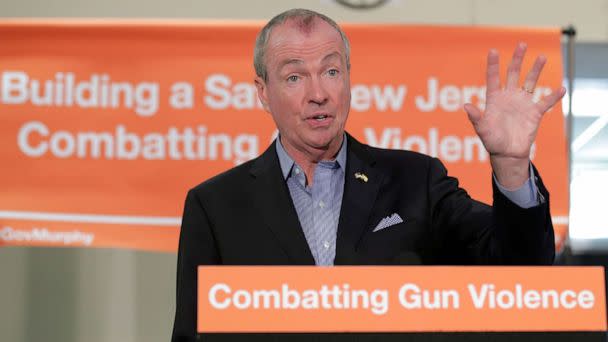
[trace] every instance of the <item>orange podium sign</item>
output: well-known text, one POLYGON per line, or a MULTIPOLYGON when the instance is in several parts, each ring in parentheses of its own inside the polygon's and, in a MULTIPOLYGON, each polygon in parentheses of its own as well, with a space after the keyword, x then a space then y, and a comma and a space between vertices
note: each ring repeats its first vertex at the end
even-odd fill
POLYGON ((504 332, 527 331, 605 331, 607 327, 605 302, 604 273, 602 267, 519 267, 373 266, 316 267, 278 266, 200 266, 198 270, 198 333, 293 332, 463 332, 500 331, 504 332))

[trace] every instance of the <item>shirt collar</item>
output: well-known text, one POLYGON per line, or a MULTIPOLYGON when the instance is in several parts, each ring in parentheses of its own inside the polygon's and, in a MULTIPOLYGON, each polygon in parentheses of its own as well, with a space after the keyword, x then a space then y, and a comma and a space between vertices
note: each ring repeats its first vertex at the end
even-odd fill
MULTIPOLYGON (((284 179, 287 179, 295 163, 285 150, 280 141, 280 134, 276 140, 276 149, 281 169, 284 179)), ((346 138, 346 134, 344 133, 342 144, 338 153, 335 159, 339 167, 345 168, 346 163, 347 147, 346 138)))

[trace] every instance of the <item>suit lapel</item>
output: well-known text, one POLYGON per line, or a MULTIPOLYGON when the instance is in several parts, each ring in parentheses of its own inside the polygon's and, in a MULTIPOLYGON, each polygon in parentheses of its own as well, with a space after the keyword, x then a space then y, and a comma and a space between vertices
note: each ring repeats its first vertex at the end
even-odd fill
POLYGON ((249 173, 254 177, 254 187, 257 200, 253 203, 259 210, 266 223, 278 240, 288 256, 291 264, 302 265, 314 265, 315 262, 302 229, 286 183, 283 178, 274 142, 254 163, 249 173))
POLYGON ((356 247, 359 240, 366 230, 370 214, 377 197, 380 186, 382 183, 384 176, 379 170, 373 167, 375 162, 364 145, 361 144, 348 134, 348 153, 345 176, 344 190, 337 234, 337 240, 335 264, 356 264, 356 247), (355 173, 359 173, 367 177, 367 182, 362 179, 355 177, 355 173))

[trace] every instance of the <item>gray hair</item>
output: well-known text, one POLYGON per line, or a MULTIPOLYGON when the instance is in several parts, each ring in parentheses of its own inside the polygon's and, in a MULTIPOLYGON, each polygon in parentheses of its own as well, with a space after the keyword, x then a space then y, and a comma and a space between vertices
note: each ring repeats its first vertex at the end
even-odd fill
POLYGON ((346 56, 347 69, 350 70, 350 45, 346 35, 334 20, 324 15, 314 11, 305 9, 291 9, 277 15, 268 22, 257 35, 254 51, 254 67, 257 75, 267 81, 267 70, 264 62, 267 44, 272 28, 281 24, 290 19, 295 19, 299 20, 305 25, 310 25, 315 17, 324 21, 333 27, 340 35, 344 44, 346 56))

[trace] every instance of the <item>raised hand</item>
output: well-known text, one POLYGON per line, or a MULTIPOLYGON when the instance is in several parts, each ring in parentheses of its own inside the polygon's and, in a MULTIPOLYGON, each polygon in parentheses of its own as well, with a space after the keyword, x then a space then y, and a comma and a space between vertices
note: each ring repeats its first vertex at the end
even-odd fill
POLYGON ((561 87, 557 89, 537 103, 533 101, 534 89, 547 58, 541 55, 537 58, 533 66, 526 76, 523 86, 519 86, 520 72, 526 49, 526 44, 520 42, 515 50, 507 72, 507 78, 504 88, 502 88, 499 72, 499 58, 497 50, 491 50, 488 54, 487 62, 486 107, 483 113, 479 108, 471 104, 465 104, 464 108, 475 130, 489 153, 493 170, 500 184, 509 189, 515 189, 521 186, 529 176, 529 156, 531 147, 536 137, 539 126, 544 113, 557 103, 565 95, 565 88, 561 87))

